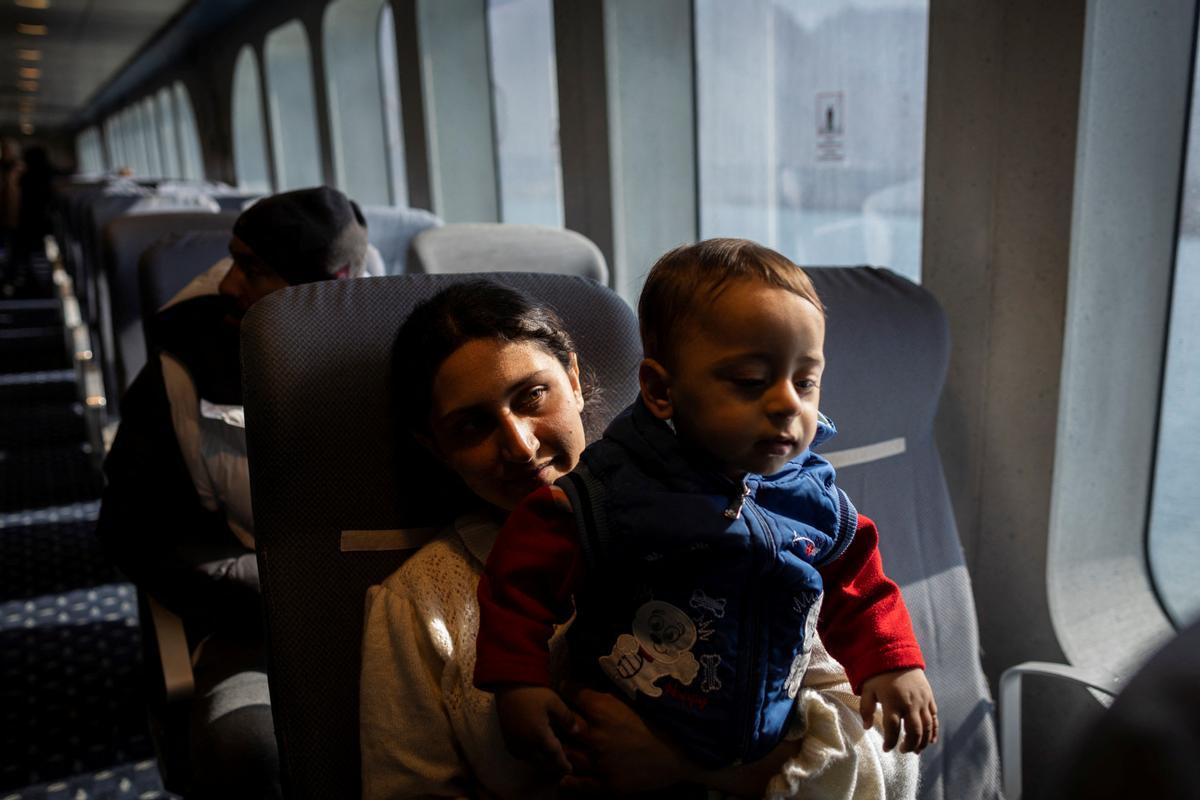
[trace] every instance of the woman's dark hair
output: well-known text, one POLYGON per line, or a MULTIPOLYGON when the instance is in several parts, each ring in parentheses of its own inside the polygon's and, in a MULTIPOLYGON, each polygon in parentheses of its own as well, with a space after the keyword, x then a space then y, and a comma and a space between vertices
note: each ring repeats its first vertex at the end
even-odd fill
POLYGON ((476 280, 452 285, 415 308, 399 330, 392 351, 393 398, 402 421, 400 427, 418 431, 427 429, 432 400, 432 385, 437 372, 445 360, 467 342, 477 339, 496 339, 508 342, 528 341, 536 343, 569 370, 571 354, 577 350, 560 318, 554 311, 517 290, 486 280, 476 280))

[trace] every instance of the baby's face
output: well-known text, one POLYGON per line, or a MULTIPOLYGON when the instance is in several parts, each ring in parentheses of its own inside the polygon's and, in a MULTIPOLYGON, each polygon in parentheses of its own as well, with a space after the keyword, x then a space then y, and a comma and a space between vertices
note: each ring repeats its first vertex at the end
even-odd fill
POLYGON ((748 472, 770 475, 807 449, 816 434, 821 380, 823 369, 824 317, 812 303, 793 293, 755 280, 741 280, 727 287, 710 306, 690 319, 678 338, 670 370, 671 417, 680 437, 716 456, 730 476, 748 472))

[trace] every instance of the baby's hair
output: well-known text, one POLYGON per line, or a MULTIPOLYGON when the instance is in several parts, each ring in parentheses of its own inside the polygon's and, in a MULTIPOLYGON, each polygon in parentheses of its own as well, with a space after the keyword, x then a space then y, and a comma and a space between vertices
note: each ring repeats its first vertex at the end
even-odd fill
MULTIPOLYGON (((419 431, 427 430, 432 401, 432 386, 437 373, 444 361, 467 342, 478 339, 493 339, 509 342, 529 341, 535 343, 556 359, 565 369, 569 369, 571 354, 577 352, 573 340, 554 310, 516 290, 488 280, 475 280, 451 285, 415 308, 399 330, 392 350, 393 396, 404 427, 419 431)), ((589 395, 584 382, 585 398, 589 395)))
POLYGON ((639 323, 645 356, 669 362, 673 335, 677 335, 683 322, 716 299, 726 286, 740 280, 757 280, 793 293, 811 302, 824 315, 824 308, 807 274, 789 259, 776 251, 748 240, 733 238, 716 238, 678 247, 664 254, 651 269, 641 294, 638 306, 639 323))

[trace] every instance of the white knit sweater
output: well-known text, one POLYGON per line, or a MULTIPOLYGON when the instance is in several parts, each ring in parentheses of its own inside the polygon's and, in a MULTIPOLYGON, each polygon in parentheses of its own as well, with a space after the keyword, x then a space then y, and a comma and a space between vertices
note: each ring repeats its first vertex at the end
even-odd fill
MULTIPOLYGON (((427 797, 553 797, 554 788, 539 779, 536 771, 506 753, 491 695, 475 688, 472 681, 478 625, 477 582, 499 527, 483 517, 463 517, 420 550, 382 584, 367 593, 362 660, 360 713, 364 800, 427 797)), ((797 741, 797 753, 770 783, 767 797, 843 800, 870 800, 914 797, 916 787, 917 757, 883 752, 879 727, 864 732, 858 713, 858 698, 852 693, 844 671, 817 642, 798 701, 801 712, 788 738, 797 741)), ((553 651, 561 641, 561 632, 551 644, 553 651)))

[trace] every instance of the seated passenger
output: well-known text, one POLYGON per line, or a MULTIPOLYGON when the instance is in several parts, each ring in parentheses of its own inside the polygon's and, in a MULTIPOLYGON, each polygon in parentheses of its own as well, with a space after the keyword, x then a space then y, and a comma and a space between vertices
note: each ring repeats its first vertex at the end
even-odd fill
POLYGON ((121 401, 122 421, 104 467, 106 482, 97 532, 111 558, 135 583, 184 620, 191 643, 198 643, 193 656, 196 687, 192 740, 195 796, 279 797, 278 763, 263 657, 260 598, 244 431, 239 343, 240 320, 253 304, 271 292, 290 285, 363 275, 368 258, 367 227, 359 207, 336 190, 323 187, 283 193, 261 200, 238 217, 229 246, 231 255, 194 280, 157 314, 152 323, 157 356, 152 355, 121 401))
POLYGON ((531 496, 510 517, 491 552, 479 587, 480 621, 475 685, 495 692, 502 727, 512 751, 568 769, 556 728, 565 707, 551 684, 546 642, 554 627, 577 612, 570 639, 573 678, 621 689, 638 711, 700 763, 717 766, 755 761, 773 750, 784 735, 817 631, 848 672, 867 725, 881 704, 888 749, 899 740, 902 751, 920 751, 936 737, 936 707, 900 590, 883 572, 876 529, 835 484, 833 466, 810 448, 834 435, 832 423, 818 411, 824 359, 824 309, 804 271, 775 251, 743 239, 712 239, 665 253, 649 273, 638 307, 645 357, 640 369, 641 395, 587 451, 571 481, 531 496))
MULTIPOLYGON (((555 796, 561 774, 515 758, 506 751, 493 696, 473 686, 479 616, 476 587, 505 518, 530 494, 572 471, 584 448, 585 385, 571 339, 552 312, 508 288, 477 282, 454 285, 415 310, 396 336, 392 371, 406 380, 394 401, 401 421, 447 469, 446 479, 458 486, 457 519, 385 581, 368 592, 363 641, 360 715, 364 798, 555 796)), ((684 782, 738 795, 808 798, 911 798, 916 789, 916 759, 885 750, 879 721, 867 732, 859 719, 859 704, 843 672, 814 635, 809 665, 797 696, 797 712, 783 742, 749 766, 708 769, 688 761, 676 747, 657 737, 621 698, 587 688, 566 694, 567 706, 555 717, 572 770, 561 786, 604 792, 650 791, 660 796, 686 790, 684 782)), ((557 661, 562 658, 563 625, 548 644, 557 661)))

